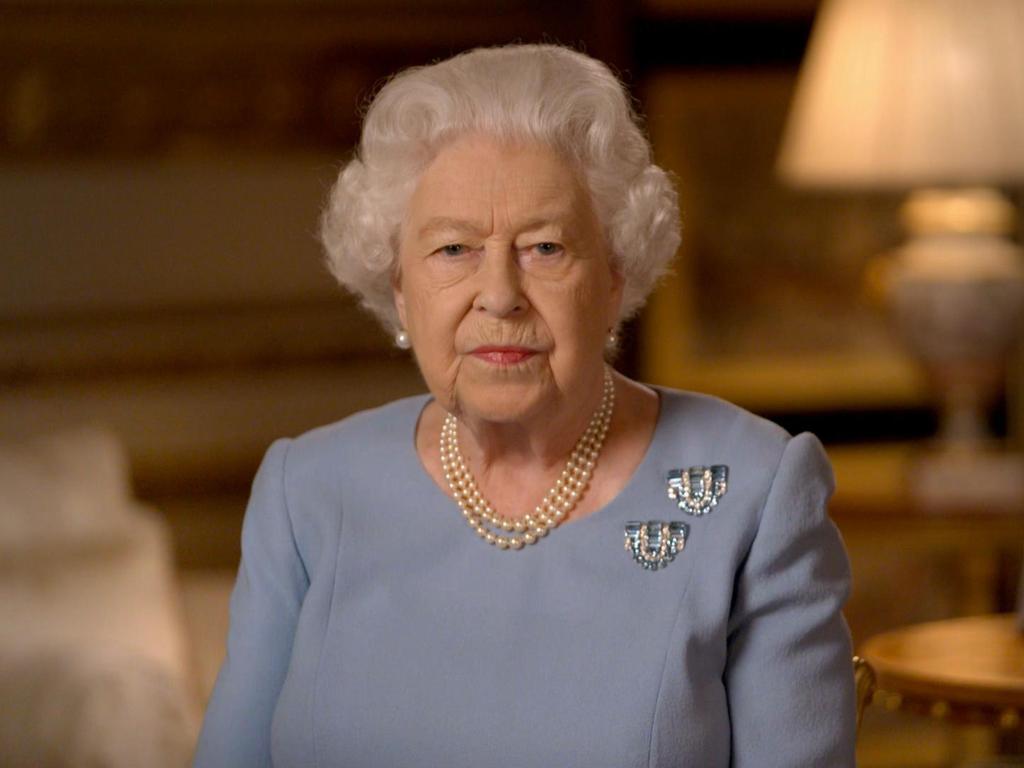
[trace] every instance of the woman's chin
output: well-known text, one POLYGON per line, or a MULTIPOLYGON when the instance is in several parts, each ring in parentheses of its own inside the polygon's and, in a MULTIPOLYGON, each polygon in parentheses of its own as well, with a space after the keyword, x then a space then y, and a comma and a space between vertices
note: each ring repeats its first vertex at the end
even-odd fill
POLYGON ((490 380, 481 380, 476 378, 457 389, 460 417, 499 423, 522 423, 545 410, 545 406, 555 407, 554 393, 536 377, 495 376, 490 380))

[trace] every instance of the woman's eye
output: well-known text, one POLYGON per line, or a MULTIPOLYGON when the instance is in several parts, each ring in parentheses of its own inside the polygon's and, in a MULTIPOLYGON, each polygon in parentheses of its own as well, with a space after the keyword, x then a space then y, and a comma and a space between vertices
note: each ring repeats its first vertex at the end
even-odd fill
POLYGON ((467 250, 465 246, 461 244, 448 244, 439 249, 439 252, 448 256, 458 256, 464 254, 467 250))
POLYGON ((543 242, 534 246, 534 250, 540 255, 547 256, 558 254, 563 249, 559 244, 551 242, 543 242))

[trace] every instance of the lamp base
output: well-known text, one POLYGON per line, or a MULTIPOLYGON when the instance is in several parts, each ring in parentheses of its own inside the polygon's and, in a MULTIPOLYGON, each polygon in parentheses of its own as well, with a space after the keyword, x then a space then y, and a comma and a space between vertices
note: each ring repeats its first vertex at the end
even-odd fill
POLYGON ((1006 451, 997 441, 980 448, 941 447, 924 453, 915 459, 910 468, 908 483, 911 498, 923 509, 937 512, 1024 513, 1024 454, 1006 451))
POLYGON ((948 447, 967 442, 983 442, 990 438, 983 414, 1000 395, 1004 385, 1006 357, 1017 341, 1024 312, 1024 251, 1005 235, 1014 220, 1011 204, 992 190, 968 190, 927 190, 913 194, 905 207, 904 216, 911 238, 898 252, 889 274, 888 297, 893 316, 906 344, 926 369, 942 407, 941 437, 948 447))

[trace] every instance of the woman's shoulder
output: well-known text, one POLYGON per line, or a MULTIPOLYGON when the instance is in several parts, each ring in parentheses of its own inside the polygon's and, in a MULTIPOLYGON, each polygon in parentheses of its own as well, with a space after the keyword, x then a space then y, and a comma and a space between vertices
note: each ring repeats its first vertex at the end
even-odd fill
POLYGON ((808 432, 793 435, 775 422, 719 397, 702 393, 654 386, 662 398, 659 431, 664 433, 660 443, 679 455, 686 455, 688 463, 697 465, 726 464, 766 489, 772 484, 777 473, 787 463, 802 473, 819 478, 827 485, 834 484, 831 467, 823 446, 816 436, 808 432))
POLYGON ((314 471, 323 468, 336 473, 341 467, 370 466, 383 460, 390 464, 413 444, 415 425, 430 395, 422 394, 396 400, 376 407, 356 412, 334 422, 313 428, 289 440, 288 463, 289 471, 314 471))
POLYGON ((411 419, 415 422, 430 396, 427 392, 398 399, 370 408, 354 412, 336 421, 312 428, 293 439, 297 441, 314 443, 364 437, 376 434, 387 433, 399 426, 404 425, 411 419))
POLYGON ((724 399, 710 394, 658 386, 652 386, 661 396, 661 418, 669 430, 676 430, 717 443, 745 444, 763 451, 781 451, 792 436, 784 428, 772 421, 724 399))
POLYGON ((708 394, 654 387, 661 394, 664 437, 662 445, 679 446, 692 464, 723 464, 729 466, 730 478, 735 477, 738 483, 743 476, 760 493, 767 494, 780 475, 799 477, 801 485, 819 485, 831 492, 835 483, 832 468, 823 445, 813 433, 804 432, 794 435, 774 422, 726 400, 708 394))

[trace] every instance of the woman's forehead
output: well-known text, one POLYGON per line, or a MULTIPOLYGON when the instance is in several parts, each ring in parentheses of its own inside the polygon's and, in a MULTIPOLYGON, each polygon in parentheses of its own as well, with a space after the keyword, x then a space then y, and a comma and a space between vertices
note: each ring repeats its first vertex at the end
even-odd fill
POLYGON ((493 227, 496 219, 514 220, 519 227, 538 227, 547 224, 563 224, 584 214, 588 199, 572 167, 554 149, 538 143, 509 145, 486 137, 472 136, 446 146, 421 175, 407 215, 416 235, 439 230, 493 227))

